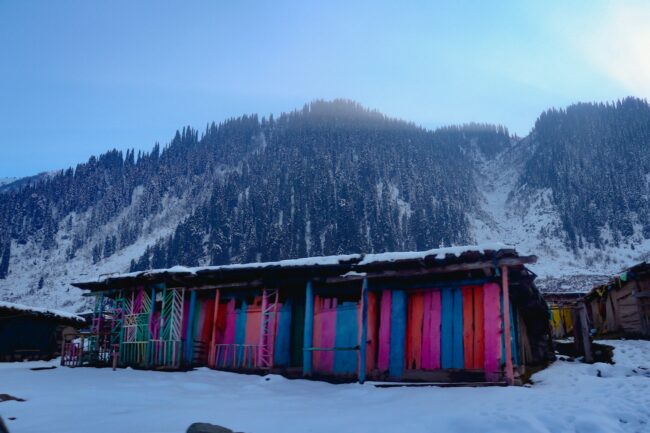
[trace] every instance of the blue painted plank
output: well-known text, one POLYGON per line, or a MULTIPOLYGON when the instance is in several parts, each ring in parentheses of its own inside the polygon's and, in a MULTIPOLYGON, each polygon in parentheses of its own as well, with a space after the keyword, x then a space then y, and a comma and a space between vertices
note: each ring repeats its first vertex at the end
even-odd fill
POLYGON ((306 285, 305 319, 303 339, 303 375, 308 376, 312 374, 313 366, 313 361, 312 352, 304 349, 309 349, 313 347, 313 334, 314 312, 314 296, 312 282, 308 281, 306 285))
POLYGON ((246 331, 247 311, 247 305, 246 300, 243 300, 240 309, 236 310, 235 336, 234 344, 245 344, 246 331))
POLYGON ((396 290, 392 292, 391 319, 390 348, 389 369, 389 375, 394 378, 402 378, 405 364, 405 347, 406 325, 406 293, 402 290, 396 290))
MULTIPOLYGON (((189 316, 187 324, 185 340, 185 362, 191 365, 193 358, 193 354, 194 344, 193 345, 194 332, 193 334, 194 326, 193 328, 195 310, 196 300, 196 291, 192 290, 190 293, 190 297, 189 316)), ((155 296, 152 301, 152 307, 155 300, 155 296)))
POLYGON ((453 299, 454 297, 451 289, 443 289, 441 292, 441 307, 442 311, 441 318, 441 368, 446 369, 453 368, 453 351, 454 347, 453 330, 453 299))
POLYGON ((279 312, 277 324, 277 330, 275 338, 274 351, 274 366, 281 367, 288 367, 290 363, 290 354, 291 320, 292 304, 290 298, 284 302, 279 312))
POLYGON ((452 364, 452 368, 459 369, 464 368, 464 356, 463 333, 463 306, 462 289, 456 288, 452 290, 453 296, 453 323, 452 327, 453 341, 452 364))
MULTIPOLYGON (((336 317, 336 326, 335 347, 340 348, 355 347, 358 343, 358 333, 357 304, 354 302, 346 302, 337 306, 336 317)), ((344 351, 334 351, 334 361, 333 370, 335 374, 354 374, 357 370, 357 354, 355 350, 348 350, 344 351)))

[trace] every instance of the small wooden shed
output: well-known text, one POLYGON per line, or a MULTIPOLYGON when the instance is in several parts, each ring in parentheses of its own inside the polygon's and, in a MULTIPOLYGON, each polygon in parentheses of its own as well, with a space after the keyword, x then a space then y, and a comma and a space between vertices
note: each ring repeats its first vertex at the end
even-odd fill
POLYGON ((0 361, 12 361, 50 359, 59 355, 61 334, 67 327, 71 332, 84 326, 86 322, 82 317, 66 312, 0 301, 0 361))
POLYGON ((594 287, 586 296, 585 301, 587 305, 593 327, 600 335, 611 334, 624 334, 650 336, 650 266, 645 261, 627 269, 618 275, 613 277, 605 284, 594 287))
POLYGON ((73 283, 77 287, 89 290, 96 299, 92 344, 70 346, 71 356, 63 360, 70 365, 95 365, 102 362, 144 368, 184 368, 195 364, 235 371, 262 371, 331 380, 373 380, 400 381, 513 383, 529 366, 543 364, 552 356, 546 304, 534 284, 535 275, 524 266, 535 261, 535 256, 521 256, 511 247, 500 244, 436 249, 430 251, 318 257, 270 262, 191 268, 181 267, 107 276, 95 281, 73 283))

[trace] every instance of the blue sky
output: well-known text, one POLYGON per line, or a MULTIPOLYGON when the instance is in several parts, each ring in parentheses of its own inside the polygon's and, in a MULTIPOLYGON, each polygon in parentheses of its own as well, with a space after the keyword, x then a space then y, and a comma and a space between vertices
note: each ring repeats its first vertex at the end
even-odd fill
POLYGON ((551 107, 562 107, 577 101, 609 101, 629 95, 650 98, 650 5, 639 1, 546 1, 352 2, 337 2, 258 2, 74 1, 0 1, 0 177, 23 176, 70 166, 111 148, 150 149, 155 142, 167 143, 176 129, 188 124, 202 130, 207 123, 246 113, 275 114, 296 108, 313 99, 350 98, 371 108, 430 127, 474 121, 504 124, 519 135, 527 134, 541 111, 551 107))

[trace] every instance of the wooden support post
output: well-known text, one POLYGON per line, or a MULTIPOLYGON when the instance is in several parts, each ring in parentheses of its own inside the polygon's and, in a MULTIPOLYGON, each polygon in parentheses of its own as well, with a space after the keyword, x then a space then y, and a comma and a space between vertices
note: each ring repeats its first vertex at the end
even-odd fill
POLYGON ((637 277, 634 277, 634 287, 632 290, 632 295, 636 300, 637 307, 640 323, 641 332, 645 335, 650 335, 650 323, 648 323, 648 318, 646 317, 643 298, 638 294, 642 292, 637 277))
POLYGON ((145 366, 147 369, 153 361, 154 351, 152 340, 153 335, 152 330, 152 321, 155 308, 155 301, 156 303, 155 294, 155 287, 151 287, 151 300, 148 319, 147 332, 147 352, 145 366))
POLYGON ((514 385, 514 376, 512 360, 512 351, 510 313, 509 288, 508 275, 508 266, 501 266, 502 281, 503 301, 503 309, 502 314, 504 327, 505 363, 505 368, 506 380, 509 385, 514 385))
POLYGON ((580 338, 582 345, 582 351, 584 355, 584 361, 588 363, 592 363, 594 361, 593 356, 590 337, 589 332, 589 327, 587 315, 586 307, 584 302, 580 302, 578 308, 579 322, 573 324, 575 328, 579 326, 580 330, 580 338))
POLYGON ((313 345, 313 334, 314 312, 314 299, 313 286, 311 280, 307 282, 306 289, 305 314, 304 325, 303 348, 303 376, 310 376, 312 373, 312 353, 311 349, 313 345))
POLYGON ((192 290, 190 294, 190 298, 189 313, 186 332, 185 345, 185 360, 188 365, 191 366, 193 359, 193 325, 195 309, 196 297, 196 291, 192 290))
POLYGON ((368 307, 368 282, 367 277, 363 279, 361 294, 361 328, 359 348, 359 355, 358 378, 359 383, 362 384, 365 382, 366 372, 366 359, 367 343, 368 307))
POLYGON ((116 371, 117 366, 118 362, 118 345, 116 344, 113 345, 112 358, 112 370, 115 371, 116 371))
POLYGON ((264 354, 267 349, 267 345, 269 342, 269 335, 266 333, 268 324, 264 322, 269 319, 264 315, 267 313, 268 305, 268 293, 266 288, 262 288, 262 300, 260 314, 260 323, 259 342, 257 350, 257 358, 260 363, 260 367, 266 367, 263 363, 264 354))
POLYGON ((216 346, 217 328, 218 314, 218 310, 220 299, 220 290, 216 289, 212 324, 213 322, 212 332, 211 345, 209 349, 209 354, 208 365, 213 368, 216 366, 216 346))
POLYGON ((61 336, 62 340, 61 347, 61 354, 60 365, 63 366, 66 364, 64 363, 65 357, 65 350, 66 338, 64 333, 62 331, 61 336))

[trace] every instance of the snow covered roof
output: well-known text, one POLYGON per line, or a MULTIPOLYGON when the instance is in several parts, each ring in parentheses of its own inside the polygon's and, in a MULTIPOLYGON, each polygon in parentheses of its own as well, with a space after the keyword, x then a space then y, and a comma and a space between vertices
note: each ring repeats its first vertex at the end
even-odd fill
POLYGON ((121 274, 104 275, 93 281, 79 282, 72 283, 76 287, 95 291, 145 284, 167 283, 178 286, 193 287, 227 281, 232 282, 255 278, 284 278, 288 276, 303 277, 310 275, 317 276, 357 276, 380 269, 390 269, 407 267, 424 269, 440 267, 453 263, 457 264, 488 261, 495 267, 498 261, 509 261, 513 265, 522 265, 526 263, 533 263, 537 258, 533 256, 525 257, 519 256, 513 247, 499 242, 477 245, 441 248, 414 252, 393 252, 374 254, 353 254, 303 258, 269 262, 196 267, 175 266, 167 269, 159 269, 121 274))
POLYGON ((84 323, 85 319, 75 314, 64 311, 50 309, 38 307, 34 307, 21 304, 12 303, 4 301, 0 301, 0 310, 6 309, 38 316, 50 317, 68 320, 77 322, 84 323))

